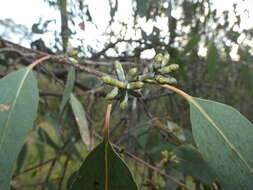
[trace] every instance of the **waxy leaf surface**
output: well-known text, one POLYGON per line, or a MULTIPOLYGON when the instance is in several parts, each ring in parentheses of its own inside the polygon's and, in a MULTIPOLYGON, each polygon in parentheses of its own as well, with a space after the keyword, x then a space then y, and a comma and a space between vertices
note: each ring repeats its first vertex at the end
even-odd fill
POLYGON ((31 68, 25 68, 10 74, 0 80, 0 122, 0 190, 9 190, 10 182, 12 174, 12 170, 19 152, 23 146, 25 138, 29 130, 32 128, 34 119, 35 119, 37 110, 38 102, 38 95, 37 82, 30 69, 31 68))
POLYGON ((70 97, 70 102, 75 118, 76 121, 79 127, 79 132, 80 130, 81 137, 84 143, 87 147, 88 148, 90 148, 91 141, 89 128, 88 127, 88 122, 87 120, 85 111, 82 105, 78 99, 73 95, 75 94, 71 94, 70 97))
POLYGON ((204 158, 213 169, 220 183, 225 190, 248 190, 253 189, 253 125, 242 115, 237 111, 231 107, 220 103, 197 98, 193 98, 190 102, 191 118, 193 133, 194 138, 204 158))
POLYGON ((72 91, 74 87, 75 79, 75 69, 74 67, 70 67, 68 73, 68 75, 66 84, 63 94, 62 100, 60 106, 60 115, 61 115, 70 97, 72 91))
POLYGON ((81 167, 77 174, 76 180, 74 182, 70 190, 105 190, 105 177, 107 174, 108 180, 108 190, 136 190, 138 189, 130 172, 128 168, 121 158, 117 154, 113 149, 110 142, 107 147, 105 142, 103 142, 96 147, 88 156, 81 167), (108 163, 108 173, 106 173, 105 165, 106 159, 108 163), (107 160, 106 157, 105 150, 107 148, 107 160))

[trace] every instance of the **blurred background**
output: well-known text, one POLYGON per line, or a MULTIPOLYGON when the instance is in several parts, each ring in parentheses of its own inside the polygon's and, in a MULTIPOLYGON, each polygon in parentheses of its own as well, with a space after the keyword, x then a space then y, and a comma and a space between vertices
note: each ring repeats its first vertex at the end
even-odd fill
MULTIPOLYGON (((136 66, 141 71, 147 71, 156 53, 170 54, 170 63, 177 63, 181 68, 175 75, 178 82, 177 87, 194 96, 221 102, 233 106, 246 116, 249 120, 253 121, 252 109, 253 105, 253 77, 253 21, 253 0, 95 0, 9 0, 0 2, 0 77, 29 64, 34 60, 42 55, 64 55, 68 52, 75 50, 79 52, 77 58, 80 65, 110 74, 114 74, 112 63, 116 60, 120 61, 126 71, 136 66)), ((38 116, 34 129, 29 136, 19 156, 13 180, 13 189, 67 189, 74 171, 80 166, 81 162, 87 155, 89 151, 82 143, 71 109, 67 105, 63 115, 59 116, 59 108, 68 72, 69 66, 52 62, 38 67, 36 71, 40 89, 40 104, 38 116)), ((128 151, 154 166, 159 167, 163 158, 163 150, 170 152, 181 145, 189 144, 196 146, 191 136, 191 129, 188 104, 174 93, 148 86, 142 91, 143 96, 138 99, 130 97, 127 110, 120 110, 118 101, 114 101, 111 129, 111 138, 112 142, 123 148, 122 156, 128 163, 141 189, 163 190, 184 189, 180 185, 131 159, 125 155, 123 151, 128 151)), ((83 104, 93 139, 94 144, 98 143, 101 135, 106 106, 105 95, 108 90, 94 74, 77 70, 74 91, 78 98, 83 104)), ((186 170, 169 164, 165 169, 165 173, 185 183, 195 189, 219 189, 219 185, 211 183, 210 176, 186 170)))

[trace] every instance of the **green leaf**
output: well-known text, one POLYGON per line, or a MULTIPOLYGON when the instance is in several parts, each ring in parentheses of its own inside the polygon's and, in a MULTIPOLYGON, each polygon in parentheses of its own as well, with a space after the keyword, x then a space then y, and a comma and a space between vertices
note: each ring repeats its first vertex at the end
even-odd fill
POLYGON ((173 41, 175 39, 176 35, 177 20, 176 18, 172 16, 172 2, 170 1, 168 1, 168 7, 166 12, 165 12, 168 17, 168 27, 170 34, 170 35, 171 40, 169 41, 173 41))
POLYGON ((197 46, 200 39, 200 35, 196 34, 188 41, 188 42, 185 47, 184 52, 183 50, 183 55, 184 55, 191 51, 197 46))
POLYGON ((41 141, 46 143, 51 147, 57 151, 60 149, 60 148, 49 135, 47 132, 47 131, 40 127, 38 130, 38 134, 41 140, 41 141))
POLYGON ((108 179, 108 190, 138 190, 137 186, 127 166, 126 165, 117 154, 112 147, 110 143, 108 144, 102 142, 90 153, 86 159, 78 172, 76 179, 72 185, 71 190, 85 190, 83 189, 92 190, 106 190, 105 185, 106 180, 105 179, 107 175, 108 179), (106 173, 105 162, 108 161, 108 173, 106 173), (107 147, 107 158, 105 153, 107 147))
POLYGON ((241 72, 241 76, 245 86, 247 89, 252 90, 253 82, 252 83, 253 77, 253 73, 249 66, 245 64, 241 64, 241 69, 240 67, 241 72))
POLYGON ((160 161, 161 157, 161 153, 163 150, 167 150, 170 151, 174 150, 176 146, 172 143, 167 140, 168 139, 165 140, 164 136, 160 133, 161 131, 155 127, 148 124, 147 125, 147 126, 139 128, 138 128, 132 132, 132 134, 135 138, 137 141, 138 145, 140 148, 140 153, 143 153, 144 150, 144 152, 149 154, 153 161, 160 161))
POLYGON ((146 16, 147 16, 148 2, 145 0, 136 0, 137 6, 137 10, 136 10, 138 15, 141 17, 146 16))
POLYGON ((66 85, 64 90, 63 95, 62 101, 60 105, 60 115, 61 115, 70 97, 70 95, 74 87, 75 79, 75 69, 74 67, 70 67, 69 69, 66 85))
POLYGON ((25 160, 28 150, 28 145, 26 144, 24 144, 18 156, 17 160, 15 173, 19 173, 21 168, 22 168, 25 162, 25 160))
POLYGON ((77 177, 78 171, 74 171, 69 177, 66 184, 66 188, 69 189, 71 188, 71 186, 73 183, 76 177, 77 177))
MULTIPOLYGON (((147 122, 147 126, 138 128, 132 132, 132 134, 136 139, 139 145, 142 149, 145 149, 146 145, 147 145, 149 140, 149 136, 151 136, 152 132, 152 127, 148 125, 149 123, 147 122)), ((157 138, 157 135, 156 136, 157 138)))
POLYGON ((88 125, 88 121, 87 120, 85 111, 82 105, 79 101, 74 95, 75 94, 71 94, 70 97, 70 102, 75 118, 76 121, 79 127, 79 131, 81 135, 81 137, 83 141, 87 147, 88 148, 90 147, 91 141, 90 133, 88 125))
POLYGON ((190 101, 191 118, 193 134, 195 140, 204 158, 210 165, 213 169, 222 185, 225 190, 248 190, 253 188, 253 159, 252 155, 253 151, 253 140, 252 136, 253 132, 253 125, 242 115, 236 110, 229 106, 215 102, 196 98, 192 98, 190 101))
POLYGON ((23 145, 26 136, 29 130, 32 129, 33 123, 36 116, 37 109, 38 105, 38 96, 37 81, 32 73, 30 68, 25 68, 10 74, 0 80, 0 91, 1 89, 0 98, 0 159, 0 190, 8 190, 10 187, 10 182, 12 173, 12 169, 19 152, 23 145))
POLYGON ((120 62, 118 61, 116 61, 113 63, 114 67, 114 68, 116 72, 118 80, 123 81, 125 81, 126 77, 125 76, 124 70, 120 62))
POLYGON ((212 170, 208 164, 203 158, 201 154, 198 150, 193 147, 189 146, 180 146, 173 151, 176 156, 176 159, 180 162, 176 163, 172 162, 167 164, 166 167, 167 170, 171 168, 171 167, 181 172, 186 175, 189 175, 197 179, 198 179, 204 183, 209 184, 213 183, 215 180, 215 176, 212 170))
POLYGON ((44 144, 40 143, 41 142, 36 142, 35 147, 36 147, 37 155, 38 159, 40 163, 43 162, 43 161, 45 157, 45 148, 44 144))
POLYGON ((217 75, 219 60, 219 56, 218 51, 216 47, 214 42, 213 41, 210 45, 209 50, 208 48, 207 59, 208 66, 207 67, 208 71, 208 75, 210 79, 215 79, 215 75, 216 77, 217 75))
POLYGON ((59 144, 59 141, 57 141, 58 139, 61 139, 63 140, 63 136, 62 132, 63 133, 60 127, 60 120, 64 123, 64 117, 65 117, 67 116, 63 116, 60 118, 57 115, 57 114, 52 113, 48 112, 43 118, 44 121, 49 124, 52 128, 53 129, 49 129, 49 133, 51 134, 53 139, 57 139, 57 140, 56 140, 58 144, 59 144), (52 130, 53 133, 52 134, 50 130, 52 130), (57 136, 56 138, 54 137, 57 136))

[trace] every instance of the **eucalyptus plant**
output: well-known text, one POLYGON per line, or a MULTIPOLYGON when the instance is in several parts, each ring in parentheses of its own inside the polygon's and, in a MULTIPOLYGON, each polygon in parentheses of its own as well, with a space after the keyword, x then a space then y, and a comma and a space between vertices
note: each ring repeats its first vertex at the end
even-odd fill
MULTIPOLYGON (((224 190, 249 190, 253 188, 253 163, 252 154, 253 150, 252 143, 253 125, 242 115, 232 107, 219 103, 194 97, 175 87, 176 79, 170 75, 180 68, 177 64, 169 64, 169 55, 158 54, 155 58, 149 71, 145 72, 140 72, 135 68, 130 69, 127 75, 119 61, 114 62, 114 68, 117 78, 107 75, 102 76, 100 79, 107 85, 111 86, 112 90, 105 97, 108 102, 103 129, 104 131, 103 141, 92 150, 86 158, 79 170, 74 173, 67 189, 74 190, 137 190, 138 186, 126 163, 118 154, 119 147, 110 141, 109 133, 111 112, 113 99, 121 99, 120 107, 124 109, 127 107, 129 95, 139 98, 142 94, 141 92, 144 85, 154 85, 158 87, 167 89, 176 93, 185 99, 190 104, 190 116, 193 136, 197 147, 181 146, 177 147, 174 152, 162 151, 161 169, 152 168, 164 175, 161 170, 166 170, 168 165, 172 165, 176 168, 198 178, 213 187, 217 180, 224 190)), ((10 183, 14 165, 25 138, 29 130, 33 127, 33 123, 36 118, 39 100, 37 80, 33 73, 32 69, 37 65, 44 61, 54 58, 53 56, 46 56, 37 60, 27 67, 10 74, 0 80, 0 88, 3 93, 0 94, 0 184, 0 190, 6 190, 10 189, 10 183)), ((72 63, 68 59, 64 58, 73 68, 69 70, 69 74, 60 110, 69 102, 70 103, 84 143, 89 149, 90 143, 90 137, 88 123, 82 105, 72 92, 74 79, 74 67, 81 68, 76 62, 72 63)), ((178 180, 170 178, 176 183, 187 189, 193 189, 178 180)))

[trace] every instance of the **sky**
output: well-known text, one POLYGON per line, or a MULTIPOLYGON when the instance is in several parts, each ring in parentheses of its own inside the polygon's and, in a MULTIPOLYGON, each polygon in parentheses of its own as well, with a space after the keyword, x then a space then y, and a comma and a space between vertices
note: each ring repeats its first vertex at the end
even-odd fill
MULTIPOLYGON (((3 0, 0 4, 0 19, 4 19, 8 18, 12 19, 15 23, 24 25, 31 29, 33 24, 38 22, 41 17, 44 20, 55 20, 56 18, 56 23, 52 23, 49 28, 52 32, 60 29, 59 12, 50 7, 42 0, 3 0)), ((84 31, 79 28, 78 23, 82 21, 77 19, 75 28, 77 32, 76 38, 73 39, 73 43, 77 43, 84 35, 87 44, 96 44, 97 41, 105 41, 103 34, 109 20, 109 14, 108 0, 85 0, 85 3, 89 5, 89 9, 94 22, 97 24, 97 28, 93 25, 91 23, 87 23, 84 31)), ((248 29, 253 27, 253 12, 245 12, 245 8, 253 7, 253 0, 214 0, 214 5, 217 9, 218 14, 220 14, 225 10, 233 10, 233 3, 238 3, 238 9, 240 12, 242 20, 241 24, 242 28, 248 29)), ((128 21, 131 17, 131 4, 132 0, 121 0, 119 4, 119 10, 116 17, 117 18, 122 21, 128 21)), ((18 43, 18 36, 12 36, 10 40, 14 42, 18 43)), ((146 27, 147 31, 151 30, 150 24, 143 22, 146 27)), ((50 44, 50 40, 54 40, 47 37, 47 35, 42 38, 50 44)), ((24 41, 21 45, 29 46, 28 42, 24 41)), ((115 30, 119 30, 119 26, 114 26, 115 30)), ((233 16, 229 19, 233 20, 233 16)), ((162 26, 162 19, 160 23, 162 26)), ((2 32, 0 27, 0 33, 2 32)), ((36 34, 34 37, 36 38, 36 34)))
MULTIPOLYGON (((59 13, 57 13, 54 9, 49 7, 43 0, 9 0, 5 1, 3 0, 0 4, 0 18, 2 19, 7 18, 11 18, 17 23, 25 25, 29 27, 38 20, 39 17, 47 18, 52 19, 59 17, 59 13)), ((246 27, 249 25, 249 18, 252 22, 253 16, 251 12, 248 19, 247 17, 247 13, 243 13, 245 8, 253 7, 253 0, 214 0, 214 6, 218 8, 216 9, 221 12, 225 10, 231 10, 234 2, 237 3, 239 8, 244 16, 243 22, 243 26, 246 27)), ((108 5, 107 0, 85 0, 85 3, 89 4, 90 8, 96 12, 96 14, 92 16, 97 16, 96 21, 102 20, 100 15, 105 15, 108 10, 108 5)), ((121 10, 120 19, 126 20, 129 18, 125 16, 131 11, 129 4, 130 0, 121 0, 119 4, 121 10)), ((103 25, 104 21, 100 21, 100 24, 103 25)))

